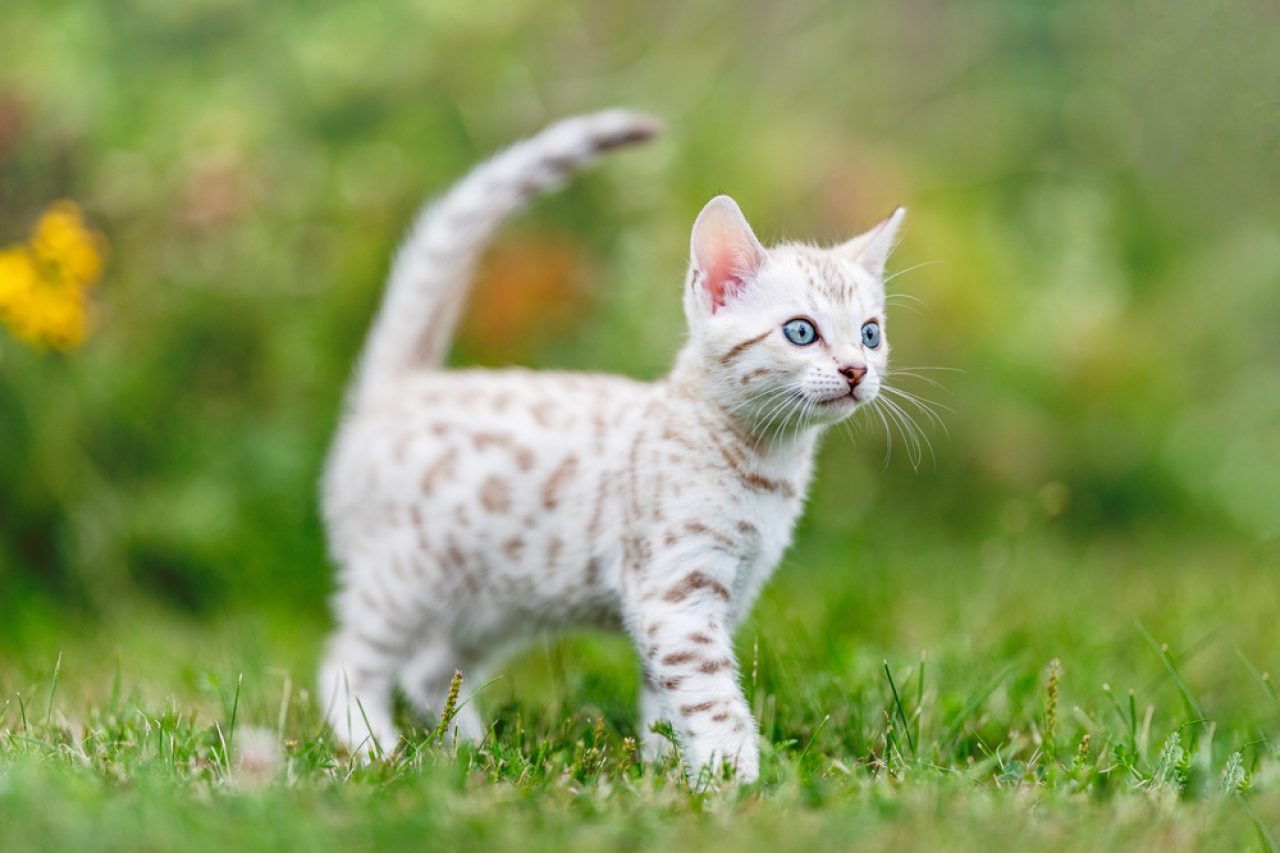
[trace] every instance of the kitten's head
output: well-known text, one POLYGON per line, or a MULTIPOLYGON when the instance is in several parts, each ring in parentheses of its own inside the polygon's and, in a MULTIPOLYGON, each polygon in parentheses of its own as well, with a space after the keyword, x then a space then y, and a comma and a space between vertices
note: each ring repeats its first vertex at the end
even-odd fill
POLYGON ((902 207, 869 231, 842 244, 824 249, 795 244, 762 247, 733 199, 723 195, 710 200, 693 226, 691 268, 684 301, 692 339, 718 402, 760 432, 784 431, 803 425, 829 425, 847 417, 879 395, 887 364, 889 347, 885 331, 884 267, 906 210, 902 207))

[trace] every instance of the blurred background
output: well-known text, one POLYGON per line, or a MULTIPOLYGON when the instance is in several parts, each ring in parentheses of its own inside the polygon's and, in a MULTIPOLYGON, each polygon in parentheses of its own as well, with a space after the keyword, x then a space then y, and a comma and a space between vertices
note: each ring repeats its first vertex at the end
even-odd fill
MULTIPOLYGON (((898 434, 889 459, 880 421, 825 443, 809 514, 753 625, 776 646, 850 648, 849 654, 991 657, 1091 655, 1123 674, 1146 652, 1133 638, 1135 618, 1157 626, 1180 648, 1217 635, 1276 666, 1274 627, 1256 609, 1280 593, 1280 125, 1280 10, 1270 2, 812 2, 409 2, 326 4, 216 0, 37 1, 6 6, 0 31, 0 245, 21 243, 57 199, 73 199, 110 246, 83 346, 46 352, 0 331, 0 680, 20 687, 72 648, 84 668, 122 656, 136 669, 180 676, 156 689, 181 691, 205 669, 282 665, 306 682, 326 625, 331 575, 316 511, 316 485, 344 389, 396 243, 418 204, 494 150, 562 115, 622 104, 664 117, 670 130, 656 146, 616 157, 511 224, 485 265, 453 358, 457 363, 572 368, 661 376, 685 334, 679 299, 692 217, 715 192, 733 194, 763 239, 845 240, 903 203, 910 211, 889 289, 901 295, 888 321, 896 367, 948 367, 906 387, 948 406, 917 463, 898 434)), ((1239 675, 1205 666, 1198 685, 1228 698, 1239 675)), ((626 657, 625 647, 588 640, 573 654, 626 657)))

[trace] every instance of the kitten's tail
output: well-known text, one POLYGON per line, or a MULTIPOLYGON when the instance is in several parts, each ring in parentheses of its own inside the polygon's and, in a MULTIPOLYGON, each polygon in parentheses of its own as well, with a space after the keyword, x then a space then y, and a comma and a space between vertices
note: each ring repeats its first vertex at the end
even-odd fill
POLYGON ((376 395, 409 371, 441 364, 463 304, 468 283, 478 259, 503 221, 535 196, 558 187, 572 173, 591 164, 599 153, 650 139, 660 130, 660 123, 646 116, 621 110, 610 110, 566 119, 505 150, 473 170, 441 198, 426 205, 414 221, 393 262, 384 299, 364 348, 356 379, 353 402, 376 395))

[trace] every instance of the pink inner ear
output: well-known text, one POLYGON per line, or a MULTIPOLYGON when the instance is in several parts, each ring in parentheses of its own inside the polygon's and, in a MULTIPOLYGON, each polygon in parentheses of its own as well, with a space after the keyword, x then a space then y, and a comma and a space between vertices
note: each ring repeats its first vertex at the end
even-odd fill
POLYGON ((704 271, 707 278, 706 283, 706 289, 711 301, 711 310, 713 315, 718 308, 725 306, 729 298, 735 294, 742 287, 742 280, 734 271, 733 257, 723 254, 704 271))
POLYGON ((703 279, 698 283, 707 295, 710 310, 713 314, 739 296, 750 278, 764 261, 764 252, 736 204, 726 196, 718 196, 705 207, 695 222, 691 242, 692 258, 703 279))

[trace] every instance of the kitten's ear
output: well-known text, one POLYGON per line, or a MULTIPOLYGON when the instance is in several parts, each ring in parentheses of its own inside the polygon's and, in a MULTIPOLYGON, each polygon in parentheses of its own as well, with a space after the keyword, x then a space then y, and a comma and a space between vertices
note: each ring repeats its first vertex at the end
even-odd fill
POLYGON ((865 233, 838 246, 834 251, 849 260, 856 262, 874 276, 878 278, 882 276, 889 255, 894 247, 899 229, 906 212, 906 207, 897 207, 889 217, 865 233))
POLYGON ((691 240, 691 251, 693 263, 699 274, 699 285, 707 296, 710 308, 713 313, 739 293, 765 262, 766 254, 735 201, 727 195, 719 195, 711 200, 703 209, 694 223, 691 240))

